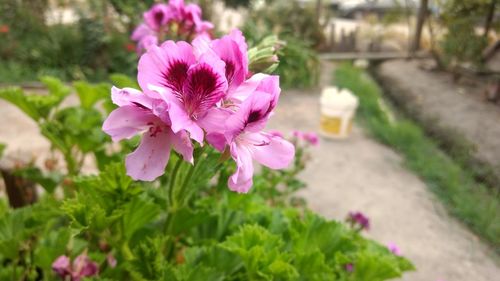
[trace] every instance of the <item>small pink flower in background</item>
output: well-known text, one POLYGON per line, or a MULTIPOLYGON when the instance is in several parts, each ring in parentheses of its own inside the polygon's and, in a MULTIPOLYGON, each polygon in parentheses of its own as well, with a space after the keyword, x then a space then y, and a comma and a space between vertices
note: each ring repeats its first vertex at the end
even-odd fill
POLYGON ((393 242, 389 242, 387 245, 387 247, 394 255, 399 256, 401 255, 401 251, 399 247, 394 243, 393 242))
POLYGON ((356 226, 359 227, 360 230, 369 230, 370 226, 370 223, 369 218, 362 213, 360 212, 350 212, 348 216, 347 221, 350 222, 352 226, 356 226))
POLYGON ((69 277, 71 281, 79 281, 85 277, 89 277, 97 275, 99 272, 99 268, 98 264, 94 262, 84 253, 75 258, 72 264, 70 258, 64 255, 59 257, 53 262, 52 267, 53 271, 62 279, 65 280, 69 277))
POLYGON ((354 265, 355 264, 349 263, 344 266, 346 267, 344 267, 347 272, 353 272, 354 270, 354 265))
POLYGON ((117 264, 117 261, 114 256, 110 253, 106 256, 106 259, 108 264, 111 268, 115 268, 117 264))
POLYGON ((170 0, 168 4, 164 3, 158 3, 152 6, 150 10, 146 11, 143 15, 143 23, 136 27, 131 36, 132 40, 136 41, 138 45, 137 52, 141 54, 148 50, 149 46, 161 44, 165 39, 176 39, 183 38, 186 40, 191 40, 198 36, 206 36, 210 38, 210 32, 213 28, 213 24, 202 20, 202 12, 200 7, 195 4, 184 5, 184 0, 170 0))
POLYGON ((299 140, 304 141, 309 144, 315 146, 319 145, 319 139, 318 135, 314 132, 307 132, 297 131, 293 131, 292 133, 293 137, 294 137, 299 140))
POLYGON ((5 34, 10 32, 10 29, 8 25, 4 24, 2 25, 0 25, 0 33, 5 34))
POLYGON ((314 146, 317 146, 319 143, 319 139, 317 134, 313 132, 306 132, 308 133, 304 133, 303 136, 304 140, 305 140, 310 144, 314 146))
POLYGON ((300 140, 303 140, 303 132, 299 131, 296 131, 296 130, 292 132, 292 135, 296 138, 300 140))
POLYGON ((143 14, 144 22, 149 28, 158 33, 169 21, 173 19, 176 15, 174 15, 175 11, 169 5, 162 3, 158 3, 153 5, 151 9, 147 11, 143 14))

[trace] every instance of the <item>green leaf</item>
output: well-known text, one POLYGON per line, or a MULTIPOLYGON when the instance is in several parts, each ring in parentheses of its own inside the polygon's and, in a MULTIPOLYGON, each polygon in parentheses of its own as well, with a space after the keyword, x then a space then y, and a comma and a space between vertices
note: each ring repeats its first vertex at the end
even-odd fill
POLYGON ((52 264, 57 257, 66 253, 66 248, 70 239, 71 233, 70 229, 66 228, 61 228, 59 229, 52 229, 39 239, 41 239, 38 244, 35 250, 35 261, 36 265, 40 266, 45 270, 50 271, 52 264))
POLYGON ((50 94, 60 98, 60 102, 61 101, 67 96, 71 93, 71 88, 67 86, 60 80, 54 77, 50 76, 41 76, 40 80, 48 89, 50 94))
POLYGON ((106 83, 96 84, 98 85, 93 85, 87 82, 83 81, 77 81, 73 83, 79 97, 81 106, 88 109, 95 105, 97 101, 109 97, 110 93, 110 85, 106 83))
POLYGON ((32 166, 15 171, 15 174, 21 177, 36 183, 40 184, 48 193, 52 193, 62 180, 63 179, 63 175, 59 173, 53 172, 48 173, 44 174, 39 168, 32 166))
POLYGON ((116 73, 110 75, 110 79, 114 86, 115 86, 119 88, 123 88, 128 87, 138 89, 140 88, 138 84, 135 79, 133 79, 128 76, 123 74, 116 73))
POLYGON ((270 280, 275 279, 294 280, 298 277, 298 273, 294 267, 290 264, 289 257, 285 254, 283 249, 284 243, 280 237, 271 233, 261 226, 255 225, 243 225, 238 232, 227 238, 220 246, 228 251, 236 254, 242 259, 248 275, 254 278, 260 277, 265 278, 270 280))
POLYGON ((123 220, 125 235, 129 240, 135 232, 147 224, 152 222, 157 216, 160 212, 160 208, 149 200, 144 199, 139 197, 135 197, 132 201, 124 206, 124 211, 123 220))
POLYGON ((152 238, 148 238, 133 249, 134 258, 130 263, 129 267, 132 272, 132 275, 142 280, 160 280, 167 272, 170 277, 174 273, 170 271, 171 265, 166 260, 165 253, 170 251, 172 240, 169 236, 159 236, 152 238))
POLYGON ((37 122, 41 117, 35 105, 27 99, 27 97, 21 88, 6 88, 4 89, 0 89, 0 98, 5 100, 9 102, 17 107, 25 113, 31 118, 37 122))

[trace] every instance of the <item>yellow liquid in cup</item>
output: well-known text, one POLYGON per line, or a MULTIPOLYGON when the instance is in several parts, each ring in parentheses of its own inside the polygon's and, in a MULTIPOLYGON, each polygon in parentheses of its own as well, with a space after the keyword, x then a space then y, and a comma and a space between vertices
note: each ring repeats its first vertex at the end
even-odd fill
MULTIPOLYGON (((341 129, 342 119, 339 117, 333 117, 322 115, 320 121, 320 125, 321 129, 324 133, 336 136, 340 136, 342 132, 341 133, 341 129)), ((352 121, 350 118, 348 121, 347 129, 345 133, 346 133, 347 136, 351 131, 352 127, 352 121)))

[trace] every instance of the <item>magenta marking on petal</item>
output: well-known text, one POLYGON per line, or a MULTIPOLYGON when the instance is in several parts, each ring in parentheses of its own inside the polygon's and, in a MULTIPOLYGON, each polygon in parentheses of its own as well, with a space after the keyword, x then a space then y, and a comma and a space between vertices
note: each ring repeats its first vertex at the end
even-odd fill
POLYGON ((160 125, 155 125, 154 123, 150 122, 150 123, 146 124, 150 126, 148 131, 150 135, 150 137, 156 137, 158 133, 164 132, 160 125))
POLYGON ((159 10, 154 13, 154 17, 155 23, 159 26, 161 26, 163 22, 164 16, 164 14, 162 10, 159 10))
POLYGON ((233 79, 235 74, 235 66, 233 62, 228 60, 224 60, 225 64, 226 64, 225 73, 226 78, 229 85, 232 84, 233 79))
POLYGON ((184 82, 187 78, 187 74, 189 66, 186 62, 179 60, 173 60, 169 65, 167 70, 161 73, 165 82, 161 84, 173 90, 177 97, 182 100, 182 90, 184 82))
POLYGON ((205 112, 218 102, 224 94, 220 89, 223 83, 218 81, 218 75, 207 65, 202 64, 189 75, 183 95, 185 107, 189 115, 195 117, 199 114, 205 112))

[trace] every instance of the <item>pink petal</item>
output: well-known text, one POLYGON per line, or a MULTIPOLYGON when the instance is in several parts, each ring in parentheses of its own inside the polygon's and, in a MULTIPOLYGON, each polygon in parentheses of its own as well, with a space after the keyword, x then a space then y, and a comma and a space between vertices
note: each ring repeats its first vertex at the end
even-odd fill
POLYGON ((132 88, 125 88, 121 89, 113 86, 111 90, 112 95, 111 96, 113 103, 119 106, 134 105, 139 105, 149 109, 151 109, 153 100, 140 91, 132 88))
POLYGON ((71 265, 69 257, 62 255, 57 258, 52 264, 52 270, 58 275, 63 278, 71 272, 71 265))
POLYGON ((170 105, 169 111, 168 111, 171 122, 171 127, 173 132, 177 133, 183 130, 189 132, 191 138, 199 143, 203 143, 204 135, 203 131, 200 126, 193 121, 187 114, 183 107, 183 106, 180 102, 176 100, 172 100, 169 105, 170 105))
POLYGON ((221 152, 223 152, 227 143, 226 139, 224 135, 220 133, 208 133, 206 136, 206 141, 216 149, 221 152))
POLYGON ((154 31, 145 24, 141 24, 134 30, 131 36, 131 39, 135 41, 139 41, 144 37, 148 35, 154 35, 154 31))
POLYGON ((294 157, 295 153, 295 148, 291 143, 280 137, 274 136, 269 134, 261 133, 262 136, 266 137, 268 141, 266 145, 253 145, 250 149, 255 160, 261 164, 268 167, 272 169, 281 169, 285 168, 290 164, 294 157))
POLYGON ((195 59, 192 47, 188 43, 181 41, 180 42, 166 41, 160 47, 156 46, 151 46, 147 53, 141 56, 138 67, 138 81, 141 88, 147 94, 151 94, 156 98, 158 93, 151 93, 150 85, 164 88, 174 95, 178 95, 187 76, 187 71, 190 65, 194 63, 195 59))
POLYGON ((223 37, 212 42, 212 48, 226 64, 225 71, 225 75, 229 84, 229 91, 232 91, 242 84, 246 77, 248 72, 248 68, 247 47, 243 37, 241 40, 242 35, 238 29, 229 35, 223 37))
POLYGON ((232 157, 235 161, 237 166, 237 170, 228 180, 228 185, 231 190, 240 193, 247 193, 251 187, 253 183, 252 179, 254 170, 253 165, 251 153, 249 149, 244 145, 233 143, 230 148, 232 157))
POLYGON ((217 103, 225 96, 225 92, 227 88, 227 82, 223 74, 224 64, 222 61, 206 54, 205 54, 200 58, 200 62, 190 67, 188 71, 188 76, 184 84, 182 96, 184 107, 190 116, 196 116, 201 119, 207 111, 217 103))
POLYGON ((154 5, 151 9, 144 13, 144 22, 151 28, 156 31, 159 31, 161 27, 167 24, 167 23, 170 19, 170 10, 168 4, 159 3, 154 5))
POLYGON ((158 44, 158 37, 155 35, 146 35, 140 39, 137 45, 137 51, 138 55, 140 55, 148 51, 151 47, 152 46, 157 46, 158 44))
POLYGON ((172 146, 174 150, 181 154, 186 162, 193 163, 193 147, 190 139, 188 135, 185 131, 181 131, 176 134, 172 133, 171 131, 171 136, 172 146))
POLYGON ((262 80, 266 79, 271 76, 270 75, 259 73, 254 75, 248 79, 238 87, 230 92, 228 98, 230 98, 233 102, 237 103, 241 103, 254 93, 259 85, 261 84, 262 80))
POLYGON ((211 133, 215 132, 219 133, 223 133, 226 129, 225 124, 226 120, 234 113, 229 109, 221 108, 214 107, 209 109, 204 117, 197 122, 207 133, 211 133))
POLYGON ((113 141, 119 141, 123 139, 128 139, 145 130, 149 127, 148 123, 154 122, 158 120, 149 110, 132 105, 129 105, 120 107, 111 112, 105 121, 102 128, 104 132, 111 136, 113 141))
POLYGON ((127 174, 135 180, 152 181, 163 174, 170 155, 170 149, 172 144, 171 135, 168 127, 163 127, 154 134, 147 132, 143 135, 141 142, 135 151, 126 156, 126 162, 127 174))

